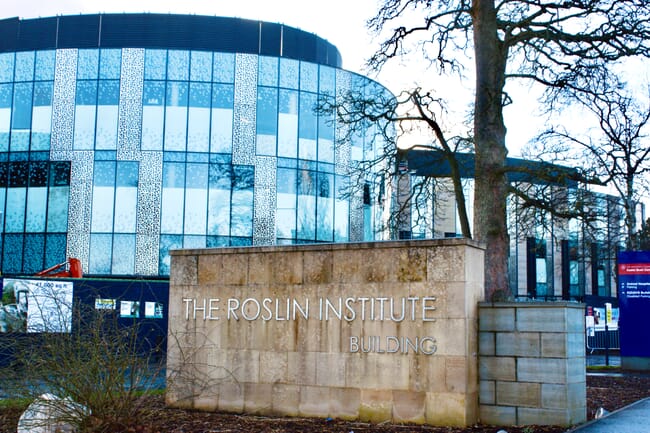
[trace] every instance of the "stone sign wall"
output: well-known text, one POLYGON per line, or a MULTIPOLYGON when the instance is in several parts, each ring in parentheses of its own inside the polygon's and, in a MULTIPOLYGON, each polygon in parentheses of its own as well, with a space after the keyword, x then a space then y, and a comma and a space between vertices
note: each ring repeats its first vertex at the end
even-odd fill
POLYGON ((469 425, 478 421, 477 306, 483 295, 483 250, 477 243, 462 239, 189 250, 172 251, 170 280, 167 403, 175 406, 269 415, 327 417, 374 422, 407 422, 438 425, 469 425))

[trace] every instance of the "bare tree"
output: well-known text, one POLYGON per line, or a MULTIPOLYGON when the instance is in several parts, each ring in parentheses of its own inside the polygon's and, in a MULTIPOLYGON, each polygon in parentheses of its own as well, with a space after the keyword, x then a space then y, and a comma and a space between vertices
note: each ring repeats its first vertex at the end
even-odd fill
POLYGON ((636 211, 640 200, 648 191, 647 174, 650 170, 650 147, 646 141, 650 125, 650 97, 643 103, 629 94, 622 86, 612 86, 606 82, 598 82, 593 84, 591 92, 571 91, 570 98, 579 102, 586 112, 592 114, 597 126, 588 130, 586 134, 573 128, 558 126, 550 128, 541 134, 539 144, 547 149, 563 150, 571 154, 571 149, 575 149, 572 156, 585 166, 585 171, 589 172, 611 188, 620 200, 624 213, 626 240, 626 248, 630 250, 639 248, 637 232, 638 228, 636 211))
POLYGON ((507 295, 509 242, 506 224, 506 200, 509 191, 505 166, 507 151, 505 143, 506 130, 502 110, 508 99, 504 92, 506 81, 513 78, 527 80, 545 85, 550 99, 567 89, 579 89, 589 85, 587 78, 621 58, 636 55, 647 56, 650 45, 649 29, 650 5, 647 0, 567 0, 562 2, 533 0, 383 0, 376 16, 369 21, 370 28, 385 36, 378 50, 368 63, 379 70, 387 61, 406 53, 411 42, 419 42, 424 56, 437 64, 441 71, 459 69, 468 53, 472 54, 475 62, 474 139, 476 159, 475 168, 474 238, 487 243, 485 285, 487 299, 493 299, 495 294, 507 295))
POLYGON ((355 87, 348 91, 340 93, 336 99, 322 98, 316 110, 323 115, 334 116, 338 123, 337 145, 343 146, 355 140, 355 136, 363 131, 374 131, 367 138, 375 145, 379 144, 380 150, 357 162, 353 170, 356 174, 356 182, 352 182, 351 187, 361 188, 365 184, 362 180, 369 173, 378 173, 374 180, 374 186, 378 191, 388 179, 397 178, 397 199, 388 219, 389 231, 415 224, 423 225, 431 223, 425 203, 432 202, 435 179, 428 177, 404 180, 409 174, 408 168, 403 165, 408 159, 408 152, 413 149, 427 149, 439 152, 448 164, 452 193, 456 202, 462 237, 472 238, 465 196, 463 191, 462 170, 455 155, 471 148, 471 140, 466 137, 450 135, 442 121, 447 115, 445 103, 431 92, 426 92, 419 88, 403 92, 395 97, 386 93, 355 87), (430 143, 418 144, 405 148, 398 148, 397 143, 401 137, 411 134, 423 125, 432 136, 430 143), (416 218, 410 218, 414 212, 416 218))

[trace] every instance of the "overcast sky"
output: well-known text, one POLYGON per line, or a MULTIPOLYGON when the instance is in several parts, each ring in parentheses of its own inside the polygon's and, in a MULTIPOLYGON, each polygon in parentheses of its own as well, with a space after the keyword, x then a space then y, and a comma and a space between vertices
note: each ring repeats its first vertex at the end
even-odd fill
MULTIPOLYGON (((438 77, 433 69, 427 70, 426 64, 411 61, 411 63, 395 62, 378 75, 368 74, 364 67, 365 61, 377 48, 378 40, 374 40, 366 28, 365 22, 377 12, 379 0, 102 0, 1 0, 0 17, 5 18, 14 17, 29 18, 101 12, 114 13, 128 12, 183 13, 217 16, 228 16, 282 23, 316 34, 337 46, 343 58, 343 67, 348 70, 361 73, 375 79, 395 93, 416 85, 438 91, 438 96, 447 100, 451 108, 449 123, 451 128, 465 118, 467 109, 473 101, 473 83, 471 79, 462 80, 458 78, 438 77)), ((516 103, 505 109, 506 123, 508 130, 507 142, 511 154, 518 154, 518 149, 533 136, 536 130, 542 127, 540 116, 535 113, 536 100, 530 94, 522 93, 522 97, 516 99, 516 103)), ((468 59, 470 71, 473 65, 468 59)))

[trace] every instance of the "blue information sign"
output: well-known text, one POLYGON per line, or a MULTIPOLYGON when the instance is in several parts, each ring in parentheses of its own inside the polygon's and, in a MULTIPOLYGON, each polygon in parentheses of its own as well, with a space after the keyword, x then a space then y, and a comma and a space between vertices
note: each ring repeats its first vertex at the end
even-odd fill
POLYGON ((620 318, 619 324, 621 356, 634 357, 650 357, 650 334, 647 327, 650 322, 650 251, 627 251, 619 253, 618 275, 620 318))

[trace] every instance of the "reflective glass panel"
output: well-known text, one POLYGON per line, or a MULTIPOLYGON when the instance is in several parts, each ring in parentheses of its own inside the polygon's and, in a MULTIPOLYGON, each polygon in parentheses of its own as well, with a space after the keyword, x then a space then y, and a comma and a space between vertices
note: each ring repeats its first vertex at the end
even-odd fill
POLYGON ((232 174, 232 169, 230 164, 209 164, 208 219, 207 233, 211 235, 216 235, 229 236, 230 232, 230 213, 231 205, 230 200, 231 196, 232 174))
POLYGON ((168 55, 167 80, 174 80, 187 81, 189 78, 189 51, 169 50, 168 55))
POLYGON ((208 195, 208 164, 187 164, 187 171, 185 197, 185 216, 184 234, 206 234, 208 195))
POLYGON ((113 274, 120 275, 134 275, 135 263, 136 240, 135 235, 115 234, 113 240, 112 262, 111 265, 113 274))
POLYGON ((322 173, 318 173, 317 202, 317 240, 322 241, 333 241, 334 200, 334 177, 332 174, 322 173))
POLYGON ((295 89, 299 89, 299 61, 285 58, 280 58, 280 87, 295 89))
POLYGON ((119 81, 115 80, 100 80, 98 90, 97 124, 96 125, 96 140, 95 145, 96 149, 100 150, 117 149, 117 144, 118 106, 119 102, 119 81))
POLYGON ((167 50, 157 50, 147 49, 145 52, 145 69, 144 76, 146 80, 164 80, 166 77, 166 72, 167 50))
POLYGON ((211 126, 210 151, 214 153, 231 153, 232 149, 233 121, 234 86, 230 84, 214 84, 212 94, 211 126))
POLYGON ((45 236, 42 234, 29 234, 25 236, 25 242, 23 262, 23 272, 31 274, 41 271, 45 268, 43 263, 45 250, 45 236))
POLYGON ((186 151, 186 143, 188 103, 188 82, 168 82, 167 85, 165 118, 164 145, 164 149, 168 151, 186 151))
POLYGON ((121 63, 121 49, 100 49, 100 60, 99 79, 120 79, 121 63))
POLYGON ((276 57, 271 57, 259 56, 259 63, 258 84, 262 86, 266 86, 277 87, 278 83, 278 69, 279 59, 276 57))
POLYGON ((299 158, 303 159, 316 160, 317 158, 316 137, 318 124, 315 109, 317 101, 316 95, 312 93, 301 92, 300 97, 299 137, 299 158))
POLYGON ((278 88, 258 87, 257 106, 257 114, 256 118, 257 124, 257 139, 256 143, 257 149, 257 154, 262 155, 270 155, 275 156, 276 152, 277 121, 278 117, 278 88))
POLYGON ((314 92, 314 93, 318 91, 318 65, 313 63, 300 62, 300 89, 303 91, 314 92))
POLYGON ((50 144, 51 123, 52 109, 51 105, 52 101, 53 82, 47 81, 45 82, 36 82, 34 85, 34 103, 32 117, 32 125, 31 130, 32 134, 31 145, 31 150, 49 150, 50 144))
POLYGON ((298 113, 298 91, 280 89, 279 96, 278 131, 278 156, 283 157, 291 157, 295 158, 297 154, 298 113))
POLYGON ((143 97, 142 130, 142 142, 141 146, 142 150, 162 150, 164 118, 165 90, 165 83, 161 81, 144 81, 143 97))
POLYGON ((87 49, 78 51, 77 70, 77 80, 88 79, 95 79, 98 77, 99 63, 99 50, 95 49, 87 49))
POLYGON ((16 55, 16 60, 15 81, 32 81, 34 77, 34 70, 35 52, 31 51, 26 52, 18 52, 16 55))
POLYGON ((209 152, 210 121, 211 113, 210 109, 211 99, 211 85, 208 83, 190 83, 190 104, 188 126, 188 152, 209 152))
POLYGON ((29 141, 32 112, 33 83, 16 83, 14 89, 14 93, 11 140, 11 151, 27 151, 29 148, 29 141))
POLYGON ((0 82, 12 82, 14 73, 14 65, 15 53, 0 53, 0 82))
POLYGON ((13 84, 0 84, 0 151, 6 152, 8 150, 9 142, 11 119, 11 111, 13 91, 13 84))
POLYGON ((110 274, 111 272, 112 240, 112 234, 102 234, 92 233, 90 237, 89 271, 92 274, 110 274))
POLYGON ((277 168, 277 220, 276 225, 278 238, 292 239, 296 239, 296 202, 297 198, 296 191, 296 169, 277 168))
POLYGON ((161 233, 166 233, 181 234, 183 230, 184 199, 185 179, 185 163, 165 163, 163 166, 163 182, 161 222, 161 233))
POLYGON ((235 61, 235 55, 231 53, 214 53, 213 64, 213 82, 230 83, 234 83, 235 61))
POLYGON ((232 196, 231 236, 239 236, 248 237, 252 236, 253 202, 254 172, 254 168, 249 166, 234 166, 234 174, 232 196))
POLYGON ((137 203, 138 179, 138 162, 132 161, 117 161, 117 168, 116 189, 115 204, 115 216, 114 233, 136 233, 136 227, 137 203))
POLYGON ((191 51, 190 81, 204 81, 208 82, 211 81, 212 75, 212 53, 208 52, 196 51, 191 51))
POLYGON ((114 161, 95 161, 93 173, 93 189, 92 218, 91 231, 109 233, 113 232, 113 224, 115 195, 116 169, 114 161))
POLYGON ((315 234, 316 198, 316 172, 305 170, 299 170, 297 181, 298 194, 297 207, 297 225, 298 239, 303 240, 315 240, 315 234))
POLYGON ((40 51, 36 52, 36 57, 35 80, 54 80, 55 64, 55 51, 50 50, 48 51, 40 51))

